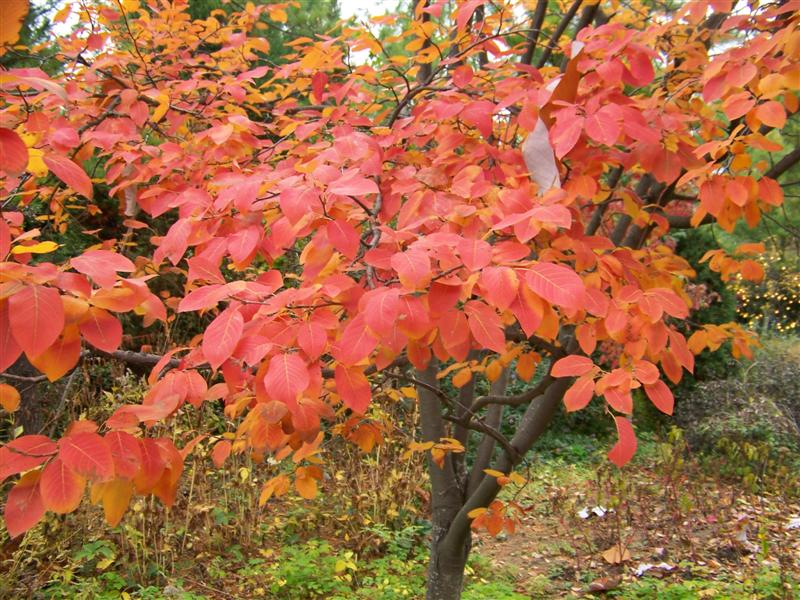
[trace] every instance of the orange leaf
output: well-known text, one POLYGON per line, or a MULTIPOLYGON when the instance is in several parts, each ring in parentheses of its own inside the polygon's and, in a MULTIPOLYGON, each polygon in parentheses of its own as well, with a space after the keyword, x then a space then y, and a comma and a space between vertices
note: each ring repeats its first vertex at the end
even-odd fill
POLYGON ((0 383, 0 405, 5 411, 12 412, 16 411, 20 403, 20 395, 16 388, 4 383, 0 383))
POLYGON ((571 355, 560 359, 553 364, 551 371, 552 377, 568 377, 584 375, 591 372, 594 368, 594 363, 590 358, 578 355, 571 355))
POLYGON ((668 415, 672 415, 674 406, 674 397, 672 392, 663 381, 659 380, 650 385, 645 385, 645 392, 648 397, 658 409, 668 415))
POLYGON ((591 400, 594 394, 594 379, 588 374, 577 379, 573 385, 565 392, 563 400, 567 411, 570 412, 579 410, 585 407, 591 400))
POLYGON ((29 5, 28 0, 3 0, 2 18, 0 18, 0 45, 16 43, 19 38, 19 33, 25 18, 28 12, 29 5))
POLYGON ((93 486, 92 493, 93 498, 102 501, 106 521, 109 526, 114 527, 120 522, 124 514, 127 509, 133 494, 133 485, 130 480, 120 479, 115 479, 111 481, 98 483, 93 486))

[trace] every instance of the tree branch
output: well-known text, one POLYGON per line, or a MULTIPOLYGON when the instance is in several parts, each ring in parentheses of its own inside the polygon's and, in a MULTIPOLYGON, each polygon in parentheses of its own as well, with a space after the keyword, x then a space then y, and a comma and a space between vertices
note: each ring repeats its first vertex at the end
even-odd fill
POLYGON ((547 63, 561 36, 569 25, 569 24, 575 16, 582 3, 582 0, 575 0, 566 13, 552 35, 544 52, 537 63, 537 68, 541 68, 547 63))
POLYGON ((521 59, 521 64, 529 65, 533 62, 533 58, 544 20, 547 10, 548 0, 538 0, 531 23, 531 28, 527 37, 527 43, 525 51, 521 59))

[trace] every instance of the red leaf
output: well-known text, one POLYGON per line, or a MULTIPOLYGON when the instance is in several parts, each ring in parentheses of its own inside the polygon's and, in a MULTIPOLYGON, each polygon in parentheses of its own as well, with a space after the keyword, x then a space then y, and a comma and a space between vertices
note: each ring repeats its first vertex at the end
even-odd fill
POLYGON ((584 126, 587 134, 591 139, 599 143, 609 146, 613 146, 616 142, 621 132, 619 121, 619 111, 614 109, 609 106, 604 106, 597 111, 587 116, 584 126))
POLYGON ((326 227, 326 231, 328 238, 335 248, 346 257, 351 260, 355 259, 358 253, 360 242, 360 237, 358 232, 355 227, 344 219, 339 218, 328 223, 326 227))
POLYGON ((359 362, 368 356, 374 350, 377 345, 377 340, 370 332, 366 326, 364 315, 360 315, 348 323, 344 330, 340 339, 336 342, 333 354, 336 360, 346 365, 352 365, 359 362))
POLYGON ((21 174, 26 170, 28 161, 28 150, 25 144, 18 134, 12 130, 0 127, 0 168, 11 176, 17 176, 21 174))
POLYGON ((262 230, 258 227, 247 227, 235 233, 228 238, 227 243, 228 252, 233 260, 238 263, 244 262, 256 249, 262 235, 262 230))
POLYGON ((59 459, 76 474, 95 480, 109 480, 115 475, 114 462, 110 447, 104 438, 96 433, 85 432, 66 436, 59 441, 59 459))
POLYGON ((380 336, 388 336, 396 324, 401 304, 399 297, 400 291, 396 288, 381 288, 368 292, 362 297, 360 303, 366 324, 372 331, 380 336))
POLYGON ((481 287, 483 288, 486 299, 493 305, 502 311, 508 309, 517 297, 519 284, 519 280, 515 271, 508 267, 502 266, 500 267, 487 267, 482 270, 480 278, 481 287))
POLYGON ((272 398, 291 406, 296 403, 297 396, 307 388, 310 382, 308 367, 298 354, 281 353, 271 358, 266 376, 264 378, 264 384, 268 395, 272 398))
POLYGON ((135 265, 128 258, 117 253, 104 250, 91 250, 75 258, 71 259, 70 264, 76 270, 91 277, 100 287, 114 287, 117 278, 116 272, 135 272, 135 265))
POLYGON ((91 200, 93 197, 93 191, 91 179, 81 167, 67 157, 53 154, 43 158, 45 164, 55 175, 71 188, 80 194, 91 200))
POLYGON ((310 320, 300 324, 297 335, 297 342, 299 346, 308 357, 309 359, 313 361, 320 357, 327 347, 328 338, 326 329, 316 321, 310 320))
POLYGON ((365 177, 356 169, 351 169, 336 180, 329 184, 328 189, 331 193, 346 196, 360 196, 379 193, 379 189, 376 183, 372 180, 365 177))
POLYGON ((573 385, 565 392, 563 400, 567 411, 570 412, 579 410, 585 407, 591 400, 594 394, 594 382, 592 377, 588 374, 577 379, 573 385))
POLYGON ((67 467, 60 458, 56 458, 45 467, 40 480, 40 486, 42 501, 45 508, 59 514, 64 514, 74 511, 80 503, 86 482, 84 478, 67 467))
POLYGON ((501 319, 494 309, 482 302, 472 300, 466 303, 464 309, 467 316, 468 325, 471 332, 476 341, 483 347, 499 353, 505 352, 506 345, 504 332, 501 319))
POLYGON ((4 371, 16 362, 22 351, 19 345, 14 338, 9 321, 9 303, 4 301, 0 301, 0 372, 4 371))
POLYGON ((472 271, 477 271, 488 265, 491 261, 491 247, 489 243, 481 239, 469 238, 458 241, 457 250, 466 268, 472 271))
POLYGON ((618 435, 618 440, 608 454, 608 459, 618 467, 622 467, 631 460, 635 453, 637 448, 637 442, 634 431, 630 422, 626 417, 614 417, 618 435))
POLYGON ((335 379, 337 391, 341 397, 345 405, 356 413, 360 414, 364 414, 371 401, 371 387, 369 382, 362 369, 353 367, 348 368, 342 365, 338 365, 335 370, 335 379))
POLYGON ((570 268, 559 264, 539 262, 531 267, 526 274, 526 281, 531 290, 552 304, 577 309, 583 304, 585 293, 585 287, 580 277, 570 268))
POLYGON ((34 357, 41 354, 58 339, 59 335, 64 327, 64 312, 61 298, 57 290, 53 288, 35 285, 25 287, 19 292, 8 298, 10 327, 16 341, 29 357, 34 357))
POLYGON ((608 404, 618 411, 627 414, 631 414, 633 409, 633 402, 630 390, 621 390, 617 388, 607 388, 603 394, 608 404))
POLYGON ((766 126, 782 129, 786 122, 786 112, 782 104, 774 100, 770 100, 758 106, 755 112, 757 118, 766 126))
POLYGON ((581 376, 590 373, 594 368, 594 363, 590 358, 578 355, 571 355, 560 359, 555 362, 551 370, 552 377, 566 377, 581 376))
POLYGON ((57 445, 44 435, 26 435, 11 441, 0 448, 0 483, 8 477, 38 467, 57 452, 57 445))
POLYGON ((85 316, 79 324, 79 328, 82 335, 90 344, 103 351, 111 353, 118 349, 122 341, 123 330, 120 321, 102 308, 90 307, 85 316))
POLYGON ((559 110, 556 114, 556 124, 551 128, 550 134, 553 144, 556 157, 560 159, 573 149, 577 143, 583 130, 584 121, 584 117, 578 115, 574 109, 559 110))
POLYGON ((430 259, 427 253, 421 250, 412 250, 414 249, 394 254, 391 258, 391 266, 398 274, 401 283, 406 289, 413 290, 423 289, 430 281, 432 277, 430 259))
POLYGON ((672 415, 674 406, 674 397, 672 392, 663 381, 659 380, 650 385, 645 385, 645 391, 648 397, 658 409, 668 415, 672 415))
POLYGON ((656 366, 651 362, 644 360, 638 360, 634 362, 634 377, 643 384, 648 385, 658 381, 660 375, 656 366))
POLYGON ((211 454, 212 461, 216 468, 221 468, 224 464, 231 452, 232 444, 230 440, 220 440, 214 447, 211 454))
POLYGON ((139 471, 142 461, 142 451, 138 440, 128 433, 120 431, 113 431, 105 434, 105 439, 109 447, 113 460, 115 476, 120 478, 133 479, 139 471))
POLYGON ((216 369, 232 355, 242 335, 244 326, 244 320, 237 307, 231 306, 218 315, 205 331, 202 342, 202 348, 204 356, 213 369, 216 369))
POLYGON ((224 285, 216 285, 204 286, 189 293, 181 300, 178 306, 178 312, 186 312, 200 310, 205 310, 216 306, 222 300, 226 298, 230 295, 229 289, 224 285))
POLYGON ((165 468, 165 462, 161 455, 160 447, 154 439, 147 438, 139 440, 141 452, 141 467, 134 479, 135 490, 139 493, 149 493, 161 477, 165 468))
POLYGON ((7 497, 4 516, 7 529, 10 537, 14 538, 35 526, 44 516, 45 510, 40 492, 39 481, 40 473, 30 473, 19 480, 15 486, 10 490, 7 497))

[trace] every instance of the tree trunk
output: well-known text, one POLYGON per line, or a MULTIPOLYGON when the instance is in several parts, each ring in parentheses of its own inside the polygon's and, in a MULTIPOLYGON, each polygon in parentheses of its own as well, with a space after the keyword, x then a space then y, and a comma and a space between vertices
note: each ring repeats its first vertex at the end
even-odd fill
POLYGON ((442 543, 458 510, 441 509, 433 512, 433 525, 431 535, 431 549, 428 570, 426 600, 460 600, 462 591, 465 567, 471 546, 471 536, 468 535, 462 547, 458 548, 452 548, 442 543))

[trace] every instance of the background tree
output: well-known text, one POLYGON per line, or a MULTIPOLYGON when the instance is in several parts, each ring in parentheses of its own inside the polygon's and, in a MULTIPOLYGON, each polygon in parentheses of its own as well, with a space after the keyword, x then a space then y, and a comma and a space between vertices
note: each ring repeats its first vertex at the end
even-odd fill
MULTIPOLYGON (((360 445, 381 440, 371 412, 374 401, 398 386, 415 385, 420 414, 420 441, 410 448, 429 456, 432 527, 428 598, 459 598, 473 528, 513 529, 518 506, 496 499, 561 406, 575 412, 596 399, 619 434, 608 458, 622 468, 637 450, 632 422, 633 394, 643 393, 662 413, 673 412, 672 384, 694 368, 694 355, 729 341, 734 355, 748 354, 753 335, 734 323, 703 325, 686 339, 692 269, 666 237, 670 230, 713 222, 730 232, 741 218, 752 226, 784 200, 778 179, 800 159, 799 149, 784 148, 778 134, 797 111, 799 33, 796 1, 740 9, 724 0, 651 8, 537 2, 527 15, 524 2, 418 2, 402 30, 384 39, 358 26, 344 27, 341 36, 298 40, 274 67, 264 59, 274 47, 254 33, 263 19, 284 24, 287 5, 246 5, 239 11, 192 21, 185 1, 129 0, 71 5, 81 25, 57 42, 64 71, 52 79, 42 71, 13 69, 3 73, 2 179, 0 345, 1 373, 23 353, 52 382, 93 352, 152 368, 143 402, 120 406, 103 424, 77 420, 55 440, 31 430, 0 448, 1 477, 21 475, 8 495, 4 518, 14 537, 34 526, 47 510, 62 514, 76 509, 87 486, 112 525, 122 518, 134 492, 174 503, 185 461, 198 443, 211 444, 219 466, 233 452, 291 460, 263 487, 261 502, 290 490, 312 499, 324 475, 319 456, 326 435, 341 435, 360 445), (179 450, 162 421, 209 404, 225 412, 229 436, 199 428, 179 450), (86 215, 115 210, 125 231, 82 230, 91 240, 83 250, 63 257, 62 237, 86 215), (123 349, 123 324, 137 321, 160 332, 164 355, 123 349), (364 50, 381 59, 352 65, 351 52, 364 50), (503 423, 508 405, 525 410, 516 424, 503 423), (518 394, 505 392, 512 377, 530 383, 518 394), (773 163, 754 160, 753 149, 769 153, 773 163), (600 344, 615 351, 613 361, 596 353, 600 344), (388 51, 386 44, 401 44, 405 55, 388 51)), ((757 245, 707 255, 711 270, 758 280, 757 245)), ((2 384, 3 406, 13 411, 20 401, 13 385, 2 384)))

